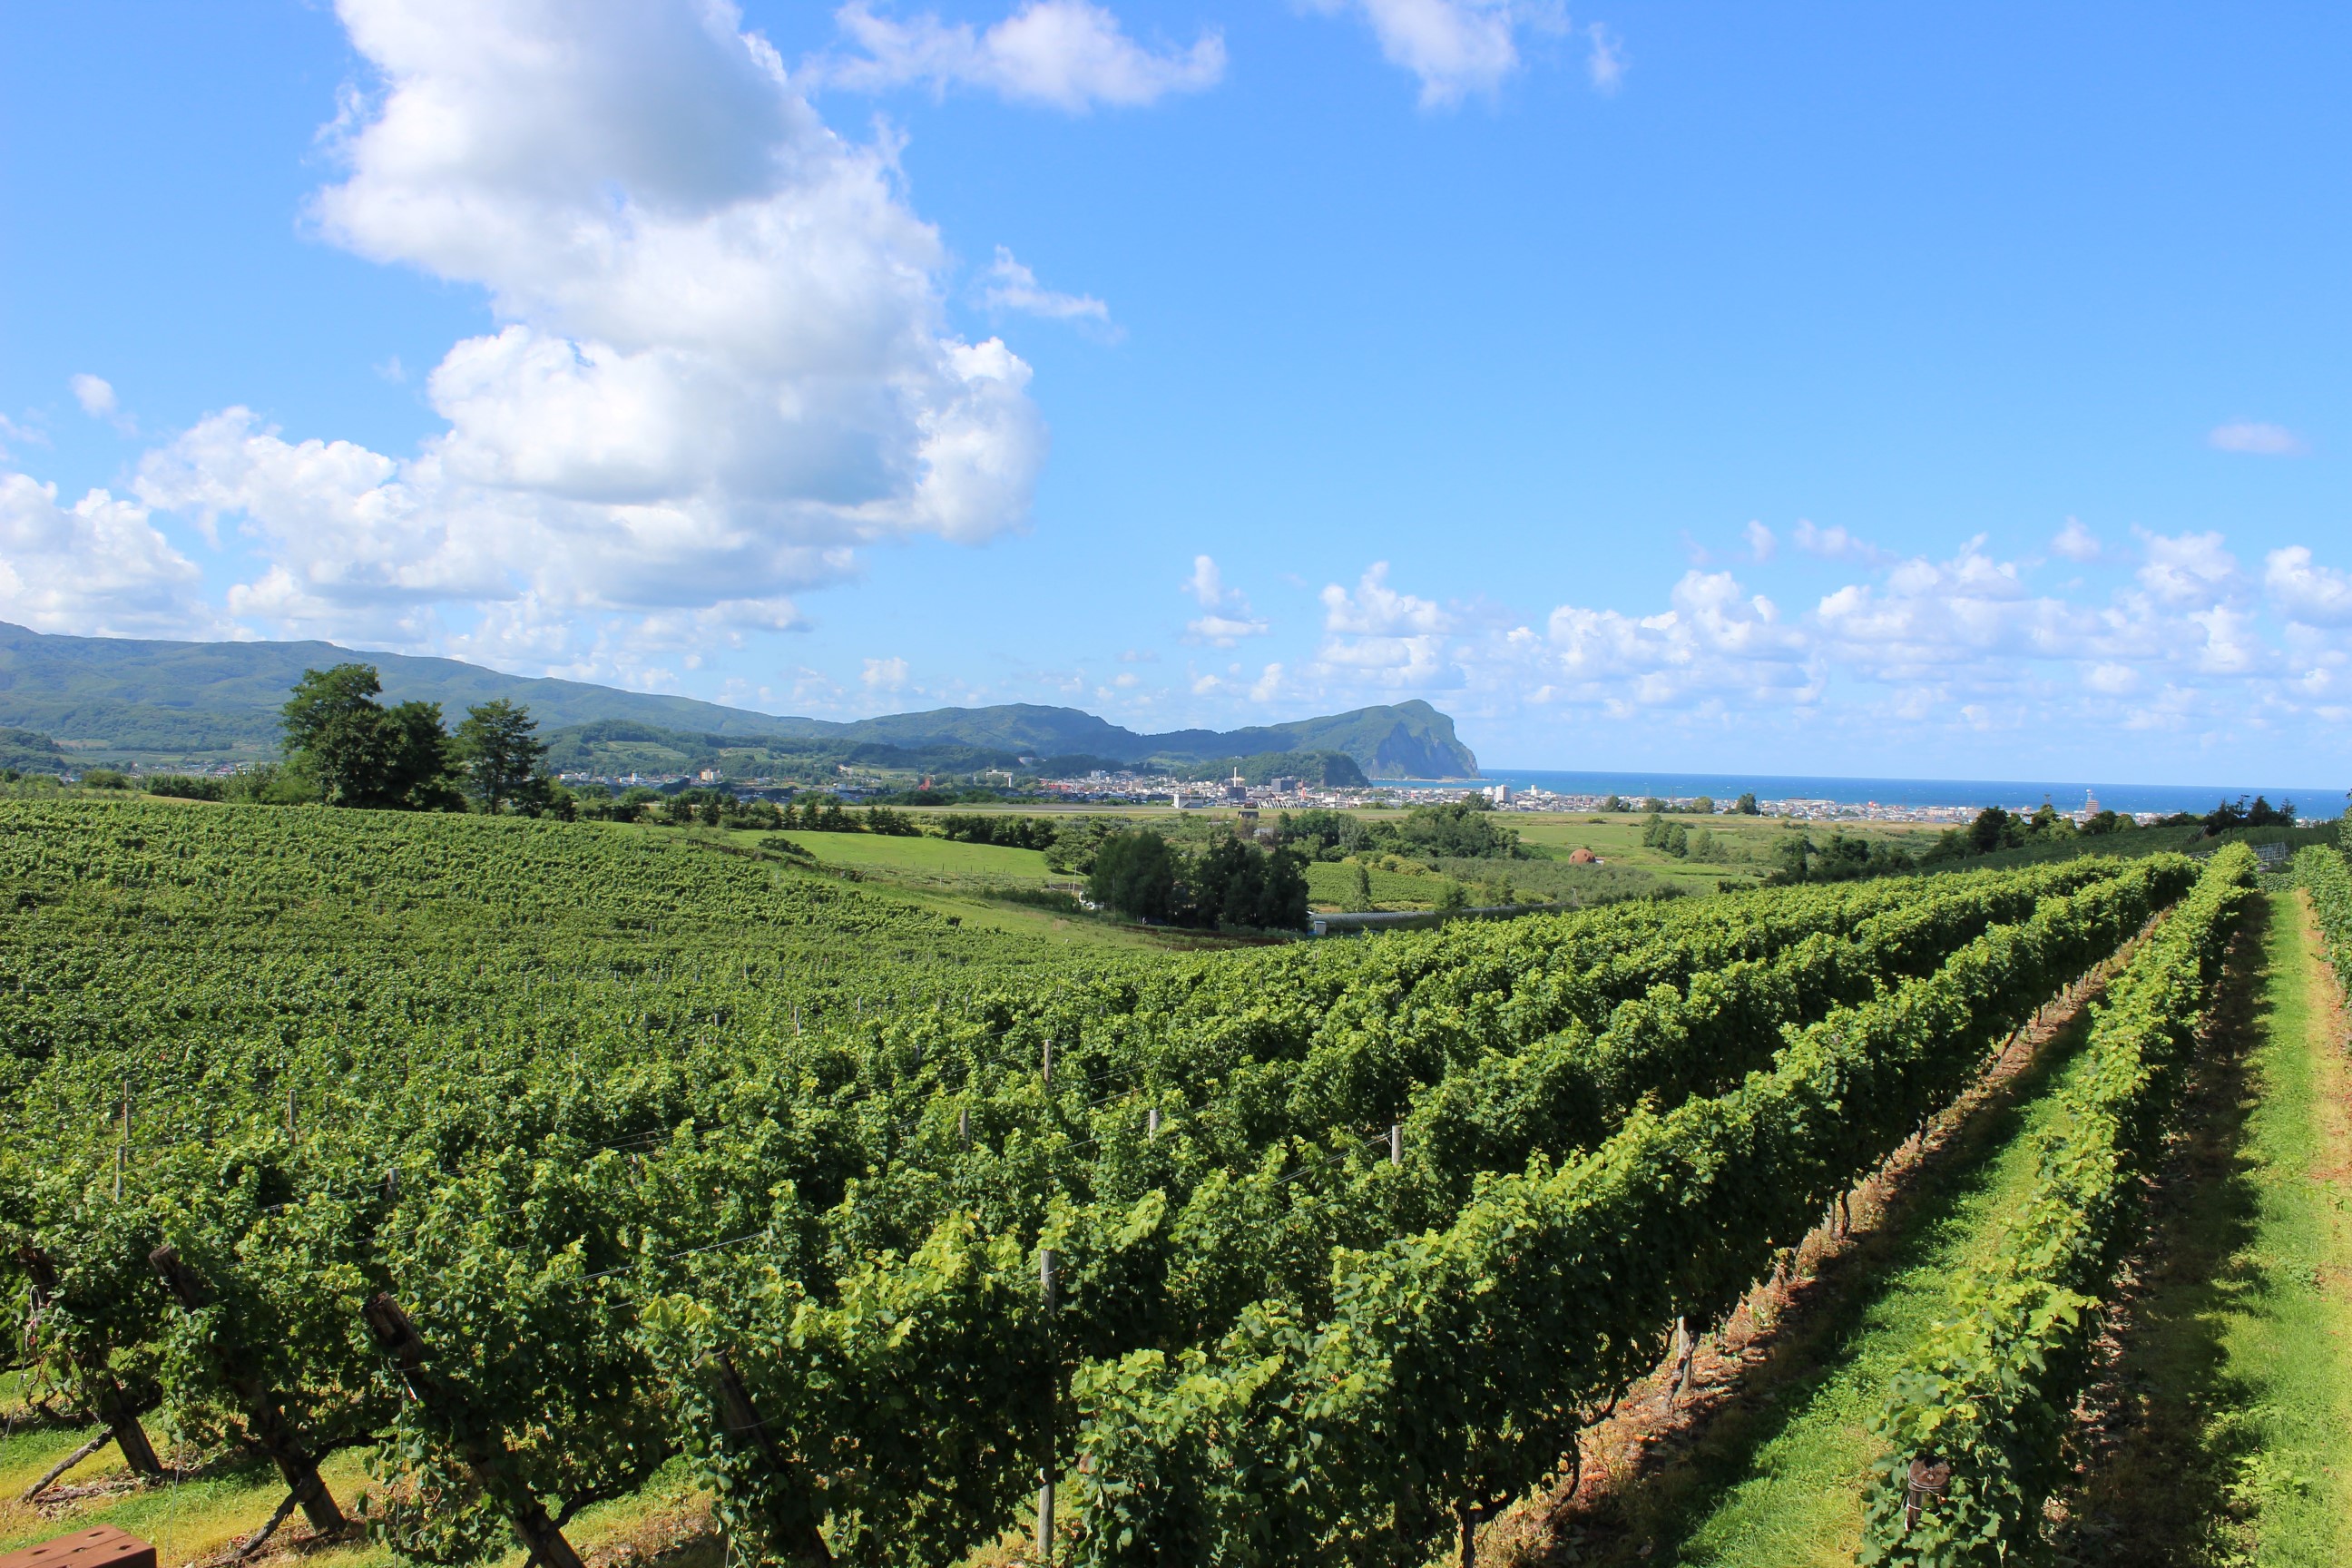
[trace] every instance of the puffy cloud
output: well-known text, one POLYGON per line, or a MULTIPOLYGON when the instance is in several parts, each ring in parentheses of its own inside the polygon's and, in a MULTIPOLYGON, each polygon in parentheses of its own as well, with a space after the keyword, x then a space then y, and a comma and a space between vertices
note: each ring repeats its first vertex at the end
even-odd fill
POLYGON ((1792 533, 1793 541, 1801 552, 1825 559, 1853 559, 1877 563, 1887 558, 1885 552, 1850 533, 1843 525, 1834 525, 1823 530, 1807 520, 1800 519, 1792 533))
POLYGON ((2352 626, 2352 574, 2315 563, 2310 548, 2299 545, 2271 551, 2265 558, 2264 586, 2274 605, 2294 619, 2313 626, 2352 626))
POLYGON ((232 609, 289 628, 429 632, 433 601, 535 599, 541 616, 604 611, 667 615, 751 604, 753 622, 793 624, 789 593, 850 574, 858 545, 922 535, 977 543, 1023 521, 1045 448, 1024 363, 997 340, 968 343, 943 329, 938 237, 897 195, 887 150, 846 144, 818 121, 762 39, 739 32, 730 6, 609 0, 345 0, 341 11, 354 45, 380 74, 376 94, 350 100, 331 138, 350 174, 314 201, 320 231, 361 255, 484 287, 504 326, 455 344, 427 380, 428 397, 449 427, 404 460, 336 440, 286 441, 243 408, 223 410, 147 458, 138 492, 152 506, 191 510, 209 527, 235 513, 273 557, 269 570, 232 595, 232 609))
POLYGON ((2049 548, 2053 554, 2075 563, 2087 563, 2101 559, 2104 546, 2096 536, 2077 519, 2070 516, 2059 532, 2051 539, 2049 548))
POLYGON ((1246 596, 1224 584, 1219 566, 1209 554, 1196 555, 1193 574, 1184 586, 1207 613, 1186 624, 1187 639, 1222 647, 1233 647, 1244 637, 1268 634, 1271 623, 1252 615, 1246 596))
POLYGON ((109 636, 219 636, 227 628, 200 602, 200 571, 152 525, 147 507, 94 489, 69 507, 58 505, 57 488, 19 473, 0 473, 0 618, 43 631, 109 636))
POLYGON ((1388 688, 1426 689, 1461 686, 1465 674, 1445 654, 1445 635, 1454 629, 1454 618, 1433 602, 1397 591, 1388 584, 1389 563, 1380 561, 1364 574, 1352 592, 1336 584, 1327 585, 1319 595, 1326 609, 1325 637, 1318 654, 1317 667, 1324 674, 1388 688))
MULTIPOLYGON (((1387 60, 1412 73, 1421 82, 1420 101, 1424 108, 1450 106, 1471 95, 1493 93, 1521 64, 1518 39, 1523 30, 1559 34, 1568 28, 1564 9, 1549 0, 1309 0, 1318 10, 1359 14, 1372 30, 1387 60)), ((1593 80, 1613 88, 1622 58, 1610 44, 1603 73, 1601 38, 1596 35, 1593 80)))
POLYGON ((2154 598, 2170 606, 2210 605, 2234 590, 2237 580, 2236 560, 2228 552, 2218 531, 2169 536, 2142 533, 2146 561, 2135 576, 2154 598))
POLYGON ((1545 700, 1597 702, 1612 711, 1735 698, 1805 701, 1817 693, 1806 665, 1805 640, 1798 631, 1782 624, 1771 600, 1745 593, 1731 573, 1685 572, 1669 595, 1669 608, 1654 616, 1630 616, 1615 610, 1563 605, 1550 612, 1539 666, 1550 679, 1545 700))
POLYGON ((94 418, 110 418, 117 413, 117 397, 115 390, 109 382, 94 374, 80 373, 68 377, 68 385, 84 413, 94 418))
POLYGON ((908 663, 903 657, 865 658, 861 682, 869 692, 885 693, 900 691, 907 685, 909 673, 908 663))
POLYGON ((1327 611, 1326 628, 1330 633, 1365 636, 1433 635, 1452 629, 1453 618, 1433 602, 1397 591, 1388 585, 1389 563, 1378 561, 1366 571, 1353 593, 1335 584, 1327 585, 1319 595, 1327 611))
POLYGON ((1087 0, 1034 0, 983 31, 966 24, 949 26, 930 13, 903 23, 877 15, 867 0, 855 0, 835 14, 838 25, 865 53, 818 63, 814 71, 824 81, 868 91, 919 82, 941 93, 950 86, 972 86, 1012 99, 1080 113, 1096 104, 1145 106, 1169 94, 1204 90, 1221 80, 1226 61, 1222 36, 1210 29, 1185 50, 1150 51, 1128 37, 1115 16, 1087 0))
POLYGON ((2308 447, 2295 433, 2279 425, 2240 419, 2223 424, 2208 432, 2208 444, 2216 449, 2235 454, 2268 457, 2305 455, 2308 447))
POLYGON ((1741 531, 1752 559, 1759 563, 1770 560, 1777 552, 1778 541, 1772 530, 1759 520, 1750 520, 1741 531))
POLYGON ((990 310, 1015 311, 1053 320, 1089 321, 1107 329, 1110 326, 1107 303, 1092 296, 1066 294, 1045 289, 1039 283, 1032 268, 1019 262, 1006 247, 998 246, 982 298, 990 310))

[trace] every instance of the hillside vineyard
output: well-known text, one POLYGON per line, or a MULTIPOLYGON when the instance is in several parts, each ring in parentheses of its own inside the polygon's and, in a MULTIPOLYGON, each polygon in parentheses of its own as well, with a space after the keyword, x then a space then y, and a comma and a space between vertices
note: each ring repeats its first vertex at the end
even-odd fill
MULTIPOLYGON (((562 1524, 684 1457, 747 1560, 886 1564, 951 1563, 1027 1524, 1042 1481, 1053 1487, 1058 1549, 1079 1563, 1422 1563, 1574 1457, 1579 1430, 1656 1365, 1676 1325, 1713 1322, 2062 990, 2132 947, 2094 1047, 2119 1063, 2071 1136, 2135 1151, 2177 1071, 2253 871, 2246 851, 1800 887, 1237 952, 1124 957, 1048 952, 706 845, 614 828, 508 819, 63 801, 0 803, 0 871, 14 907, 0 938, 0 1063, 13 1120, 0 1175, 15 1283, 38 1303, 32 1363, 120 1430, 151 1410, 178 1433, 265 1448, 314 1522, 338 1510, 314 1467, 331 1449, 370 1446, 386 1488, 368 1522, 405 1557, 446 1563, 524 1542, 551 1568, 574 1568, 562 1524)), ((2027 1286, 2095 1297, 2116 1252, 2095 1193, 2090 1221, 2015 1264, 2027 1286)), ((2011 1330, 1992 1323, 1938 1353, 1967 1358, 2011 1330)))

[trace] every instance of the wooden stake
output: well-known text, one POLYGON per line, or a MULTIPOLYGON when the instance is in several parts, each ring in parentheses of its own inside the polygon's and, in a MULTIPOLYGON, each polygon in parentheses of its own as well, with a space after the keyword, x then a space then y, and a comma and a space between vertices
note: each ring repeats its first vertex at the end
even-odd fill
POLYGON ((378 1293, 362 1305, 362 1315, 377 1343, 400 1369, 411 1394, 443 1430, 486 1493, 501 1504, 540 1568, 585 1568, 582 1560, 529 1488, 512 1480, 508 1472, 512 1457, 501 1435, 471 1416, 460 1396, 433 1375, 425 1366, 426 1347, 410 1320, 388 1293, 378 1293))
MULTIPOLYGON (((1052 1568, 1054 1549, 1054 1519, 1055 1481, 1057 1378, 1050 1367, 1037 1505, 1035 1554, 1041 1568, 1052 1568)), ((1057 1302, 1056 1260, 1055 1252, 1048 1247, 1040 1251, 1041 1300, 1047 1329, 1047 1343, 1052 1343, 1051 1327, 1057 1302)))
MULTIPOLYGON (((724 1433, 731 1444, 754 1447, 774 1473, 800 1490, 790 1462, 776 1438, 758 1415, 748 1388, 726 1348, 710 1352, 704 1363, 712 1373, 719 1393, 724 1433)), ((780 1544, 809 1563, 828 1566, 835 1559, 813 1519, 787 1528, 789 1539, 780 1544)))
POLYGON ((1389 1159, 1392 1166, 1402 1166, 1402 1123, 1392 1123, 1389 1132, 1389 1159))
MULTIPOLYGON (((257 1373, 235 1349, 233 1338, 215 1332, 206 1335, 207 1346, 225 1384, 240 1405, 250 1435, 277 1465, 289 1489, 289 1501, 299 1505, 315 1531, 323 1534, 343 1530, 346 1520, 320 1475, 317 1458, 303 1446, 280 1401, 257 1373)), ((170 1245, 152 1251, 150 1263, 171 1294, 190 1313, 202 1310, 210 1297, 204 1282, 170 1245)))
MULTIPOLYGON (((68 1353, 67 1363, 81 1385, 86 1405, 108 1427, 131 1472, 146 1478, 160 1478, 164 1471, 128 1398, 104 1364, 84 1368, 68 1353)), ((44 1251, 28 1244, 18 1247, 17 1257, 30 1282, 35 1310, 45 1311, 58 1290, 54 1263, 44 1251)))
POLYGON ((34 1501, 39 1494, 77 1465, 96 1453, 114 1438, 111 1429, 102 1427, 98 1434, 54 1465, 19 1496, 19 1503, 28 1504, 34 1501))

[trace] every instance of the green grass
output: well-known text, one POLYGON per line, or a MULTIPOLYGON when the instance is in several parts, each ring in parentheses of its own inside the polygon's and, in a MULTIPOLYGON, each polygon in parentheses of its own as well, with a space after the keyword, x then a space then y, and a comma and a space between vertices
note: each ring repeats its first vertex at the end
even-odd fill
MULTIPOLYGON (((1387 910, 1433 908, 1439 901, 1446 879, 1421 872, 1396 872, 1376 866, 1369 868, 1373 908, 1387 910)), ((1350 910, 1356 907, 1355 865, 1343 862, 1313 862, 1306 868, 1311 904, 1319 909, 1350 910)))
POLYGON ((2332 988, 2298 894, 2271 895, 2241 1089, 2231 1109, 2237 1137, 2181 1213, 2168 1260, 2127 1349, 2125 1377, 2161 1390, 2125 1436, 2114 1479, 2084 1499, 2085 1526, 2130 1541, 2147 1539, 2179 1560, 2315 1568, 2352 1561, 2352 1468, 2344 1458, 2344 1435, 2352 1428, 2352 1227, 2345 1210, 2352 1132, 2347 1122, 2347 1077, 2332 988))
POLYGON ((1923 1177, 1900 1211, 1909 1217, 1880 1231, 1838 1265, 1805 1326, 1753 1375, 1749 1396, 1710 1427, 1686 1460, 1640 1489, 1629 1501, 1629 1541, 1655 1540, 1649 1564, 1706 1564, 1713 1568, 1847 1568, 1860 1542, 1864 1489, 1879 1447, 1865 1425, 1882 1405, 1886 1384, 1927 1324, 1949 1310, 1951 1286, 1999 1242, 2002 1215, 2028 1192, 2035 1172, 2030 1132, 2055 1110, 2047 1088, 2075 1068, 2084 1026, 2079 1020, 2055 1038, 1923 1177))
MULTIPOLYGON (((950 886, 1043 886, 1049 877, 1043 851, 977 845, 926 837, 898 837, 862 834, 790 832, 782 835, 809 851, 822 864, 874 872, 894 880, 950 886)), ((740 831, 727 836, 739 844, 754 845, 770 835, 763 831, 740 831)))
POLYGON ((2270 896, 2253 931, 2261 946, 2252 983, 2224 1023, 2224 1041, 2242 1048, 2219 1053, 2178 1164, 2189 1176, 2168 1194, 2105 1400, 2112 1412, 2087 1457, 2085 1486, 2063 1500, 2059 1547, 2080 1561, 2314 1568, 2352 1562, 2352 1468, 2344 1458, 2344 1435, 2352 1428, 2352 1223, 2344 1212, 2352 1134, 2347 1124, 2347 1078, 2328 977, 2321 967, 2299 896, 2287 891, 2270 896))
POLYGON ((2320 965, 2301 901, 2294 895, 2273 895, 2255 1050, 2250 1071, 2258 1092, 2245 1144, 2248 1173, 2258 1194, 2249 1245, 2239 1257, 2248 1289, 2233 1304, 2222 1339, 2228 1379, 2246 1391, 2242 1407, 2216 1416, 2215 1447, 2245 1449, 2232 1491, 2250 1515, 2252 1560, 2258 1564, 2333 1565, 2352 1562, 2352 1468, 2344 1447, 2352 1421, 2352 1230, 2346 1212, 2347 1164, 2352 1156, 2346 1115, 2346 1070, 2339 1042, 2331 1037, 2330 982, 2320 965))

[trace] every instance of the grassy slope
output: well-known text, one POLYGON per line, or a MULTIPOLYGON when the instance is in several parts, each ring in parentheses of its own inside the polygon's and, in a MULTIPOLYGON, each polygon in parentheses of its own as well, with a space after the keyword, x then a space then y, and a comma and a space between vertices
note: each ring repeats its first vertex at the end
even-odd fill
POLYGON ((1959 1157, 1943 1163, 1913 1201, 1915 1220, 1893 1236, 1872 1284, 1850 1297, 1777 1382, 1768 1373, 1758 1413, 1709 1435, 1687 1472, 1671 1481, 1651 1563, 1709 1564, 1713 1568, 1792 1568, 1851 1564, 1860 1541, 1863 1487, 1879 1449, 1864 1425, 1882 1405, 1885 1383, 1925 1325, 1947 1310, 1951 1283, 1998 1242, 2001 1215, 2030 1186, 2034 1170, 2029 1134, 2053 1109, 2047 1088, 2074 1068, 2084 1025, 2080 1019, 2048 1046, 2002 1104, 1980 1118, 1959 1157))

